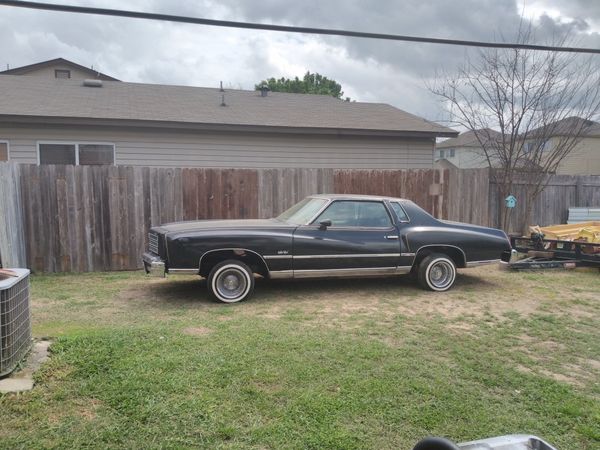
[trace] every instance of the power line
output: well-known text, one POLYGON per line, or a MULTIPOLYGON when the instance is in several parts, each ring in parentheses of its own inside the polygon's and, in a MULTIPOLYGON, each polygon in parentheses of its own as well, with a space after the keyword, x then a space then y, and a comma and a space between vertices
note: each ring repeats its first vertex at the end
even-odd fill
POLYGON ((346 30, 290 26, 197 18, 186 16, 172 15, 134 11, 99 8, 12 0, 0 0, 0 5, 42 10, 89 14, 163 21, 223 27, 275 31, 281 32, 311 34, 339 36, 375 39, 464 46, 492 48, 521 49, 561 52, 577 53, 600 54, 600 49, 577 47, 567 47, 525 44, 504 43, 462 40, 410 36, 363 32, 346 30))

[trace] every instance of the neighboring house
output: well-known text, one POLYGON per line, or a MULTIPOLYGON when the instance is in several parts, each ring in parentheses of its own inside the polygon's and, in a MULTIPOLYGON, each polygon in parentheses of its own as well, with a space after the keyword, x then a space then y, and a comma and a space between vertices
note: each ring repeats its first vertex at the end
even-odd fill
POLYGON ((7 148, 6 155, 10 161, 39 164, 105 164, 153 166, 157 167, 320 168, 361 168, 376 169, 431 168, 436 138, 458 136, 457 132, 385 104, 348 102, 329 96, 266 92, 134 83, 115 81, 89 81, 26 76, 0 75, 0 140, 7 148))
MULTIPOLYGON (((542 135, 551 137, 541 144, 536 136, 540 134, 539 129, 529 131, 524 143, 525 151, 538 145, 542 145, 545 151, 550 151, 554 145, 574 130, 583 130, 584 135, 569 154, 563 159, 556 172, 557 174, 574 175, 600 175, 600 124, 592 121, 586 121, 577 117, 570 117, 549 125, 550 131, 542 135)), ((479 168, 488 167, 488 163, 480 143, 473 131, 469 131, 460 134, 457 138, 448 139, 437 144, 435 152, 435 161, 445 159, 459 168, 479 168)), ((492 130, 476 130, 481 140, 488 136, 500 139, 501 134, 492 130)))
POLYGON ((437 143, 434 157, 435 161, 446 160, 458 168, 466 169, 469 168, 483 168, 488 167, 488 162, 481 145, 480 141, 485 143, 489 139, 501 139, 501 134, 491 129, 483 129, 485 130, 469 131, 462 133, 457 137, 453 138, 437 143))
POLYGON ((61 79, 97 79, 109 81, 120 81, 116 79, 91 68, 83 66, 62 58, 57 58, 51 60, 11 69, 0 71, 0 75, 21 75, 61 79))
POLYGON ((550 125, 550 132, 542 132, 545 136, 550 135, 551 137, 544 142, 540 142, 536 137, 538 130, 532 130, 529 134, 530 138, 525 143, 525 149, 539 145, 543 146, 544 152, 549 151, 563 139, 573 130, 581 131, 582 136, 573 149, 563 160, 558 167, 556 173, 563 175, 600 175, 600 123, 583 119, 578 117, 570 117, 550 125))

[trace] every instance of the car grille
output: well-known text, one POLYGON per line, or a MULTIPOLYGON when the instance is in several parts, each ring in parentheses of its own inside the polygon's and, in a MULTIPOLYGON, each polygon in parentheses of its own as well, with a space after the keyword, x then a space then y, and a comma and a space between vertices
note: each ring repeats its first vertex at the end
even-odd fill
POLYGON ((158 237, 157 233, 151 232, 148 234, 148 238, 149 246, 148 244, 149 251, 153 253, 158 255, 159 254, 158 249, 158 237))

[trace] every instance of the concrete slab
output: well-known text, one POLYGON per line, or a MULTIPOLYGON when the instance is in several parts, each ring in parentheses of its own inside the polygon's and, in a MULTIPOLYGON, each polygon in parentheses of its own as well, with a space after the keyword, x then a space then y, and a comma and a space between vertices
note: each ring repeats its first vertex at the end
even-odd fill
POLYGON ((34 385, 33 375, 49 357, 48 352, 51 341, 47 340, 35 341, 24 366, 21 370, 15 372, 8 377, 0 380, 0 393, 14 393, 32 390, 34 385))

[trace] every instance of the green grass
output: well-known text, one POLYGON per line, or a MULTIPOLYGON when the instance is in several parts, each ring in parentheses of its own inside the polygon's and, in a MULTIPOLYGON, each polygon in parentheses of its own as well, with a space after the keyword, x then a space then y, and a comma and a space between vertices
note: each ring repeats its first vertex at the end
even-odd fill
POLYGON ((600 449, 600 278, 597 273, 513 274, 483 268, 462 277, 457 287, 448 294, 424 293, 406 281, 383 280, 259 283, 254 299, 238 305, 223 305, 209 301, 203 284, 192 278, 178 276, 168 280, 150 280, 138 273, 37 276, 32 279, 34 335, 53 336, 52 357, 38 374, 34 391, 20 395, 0 396, 0 448, 341 448, 409 448, 424 435, 441 435, 460 441, 511 433, 537 434, 561 449, 600 449), (555 295, 547 296, 540 288, 553 289, 555 295), (579 287, 570 292, 569 283, 579 287))

